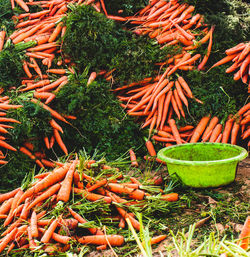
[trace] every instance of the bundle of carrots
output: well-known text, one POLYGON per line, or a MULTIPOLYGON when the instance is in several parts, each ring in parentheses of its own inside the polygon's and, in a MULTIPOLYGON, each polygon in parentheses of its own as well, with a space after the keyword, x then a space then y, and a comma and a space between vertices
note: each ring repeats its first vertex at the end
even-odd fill
MULTIPOLYGON (((4 231, 1 235, 0 244, 0 253, 6 249, 7 253, 17 251, 28 248, 33 251, 41 249, 45 251, 51 251, 51 246, 53 251, 62 251, 63 247, 70 247, 70 244, 92 244, 97 245, 99 250, 106 249, 107 245, 112 246, 121 246, 124 242, 124 237, 120 235, 108 235, 101 228, 88 226, 88 221, 72 209, 77 209, 77 199, 79 199, 78 206, 83 201, 97 202, 115 209, 114 218, 118 217, 120 222, 119 227, 124 228, 126 223, 125 220, 129 219, 136 230, 140 230, 140 223, 131 211, 130 207, 135 206, 139 206, 143 207, 151 197, 157 197, 163 201, 178 201, 178 193, 163 194, 160 186, 153 186, 157 196, 152 195, 147 192, 147 186, 142 185, 136 178, 130 176, 130 182, 126 182, 118 169, 107 165, 103 161, 97 162, 93 160, 80 159, 76 158, 65 163, 57 162, 57 167, 50 171, 36 175, 26 191, 20 187, 8 193, 0 194, 0 217, 4 231), (78 234, 76 230, 79 224, 85 224, 86 231, 85 234, 78 234), (89 171, 93 173, 93 169, 98 170, 99 175, 95 178, 89 175, 89 171), (52 214, 54 209, 61 210, 57 215, 52 214), (67 207, 63 206, 67 203, 67 207)), ((166 238, 163 234, 161 237, 152 238, 151 244, 156 243, 166 238)))
POLYGON ((236 72, 234 74, 234 80, 238 80, 241 79, 244 84, 248 84, 248 93, 250 93, 250 82, 249 78, 250 68, 250 42, 246 42, 248 43, 240 43, 237 45, 231 48, 226 50, 225 52, 227 56, 222 59, 213 65, 210 69, 224 64, 228 62, 232 61, 233 63, 230 67, 226 69, 226 73, 236 72))

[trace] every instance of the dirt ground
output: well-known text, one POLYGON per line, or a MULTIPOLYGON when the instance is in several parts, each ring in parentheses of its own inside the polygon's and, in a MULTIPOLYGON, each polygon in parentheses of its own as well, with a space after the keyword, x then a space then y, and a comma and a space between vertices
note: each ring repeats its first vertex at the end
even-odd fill
MULTIPOLYGON (((237 190, 236 194, 241 197, 239 198, 244 202, 249 203, 250 201, 250 158, 248 158, 240 162, 237 168, 236 178, 234 182, 230 185, 229 186, 212 189, 213 190, 223 194, 232 193, 232 189, 233 191, 237 186, 237 190)), ((154 257, 162 256, 166 256, 164 254, 165 246, 169 244, 171 240, 167 239, 166 240, 162 242, 153 250, 154 254, 154 257), (158 253, 160 252, 161 254, 158 253)), ((86 256, 93 257, 103 257, 124 256, 122 255, 116 255, 111 251, 113 250, 106 250, 106 251, 99 253, 101 252, 92 252, 86 256)), ((242 228, 242 224, 231 223, 234 228, 233 228, 236 232, 240 230, 242 228)), ((218 229, 224 231, 225 228, 220 224, 218 224, 218 229)), ((178 256, 175 252, 171 252, 172 256, 173 257, 178 257, 178 256)), ((138 254, 138 255, 133 257, 140 257, 142 256, 138 254)), ((189 214, 188 211, 187 209, 187 214, 189 214)), ((212 202, 213 200, 210 199, 212 202)))

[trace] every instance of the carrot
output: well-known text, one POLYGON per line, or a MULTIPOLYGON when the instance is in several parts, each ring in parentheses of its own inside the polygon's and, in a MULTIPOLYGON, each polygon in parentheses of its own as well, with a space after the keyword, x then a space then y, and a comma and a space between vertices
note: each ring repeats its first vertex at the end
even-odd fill
POLYGON ((242 63, 240 67, 240 75, 242 78, 245 72, 246 72, 248 65, 249 67, 250 59, 250 55, 249 53, 247 57, 246 55, 246 57, 242 63))
POLYGON ((67 202, 69 200, 70 196, 71 188, 76 165, 77 164, 77 160, 74 160, 69 169, 65 177, 65 178, 61 184, 61 187, 58 193, 57 197, 57 201, 62 201, 67 202))
MULTIPOLYGON (((32 227, 28 226, 27 231, 28 234, 29 248, 31 251, 36 249, 37 245, 34 240, 32 234, 31 228, 32 227)), ((37 232, 38 234, 38 229, 37 232)))
POLYGON ((105 178, 101 180, 94 182, 96 183, 86 189, 88 190, 86 191, 90 192, 107 184, 108 180, 105 178))
POLYGON ((174 93, 171 98, 171 102, 173 109, 177 116, 180 121, 180 113, 178 107, 178 106, 174 97, 174 93))
POLYGON ((250 103, 249 103, 245 105, 238 111, 238 113, 236 114, 241 115, 250 109, 250 103))
POLYGON ((3 201, 8 200, 12 198, 13 198, 20 189, 21 188, 16 188, 18 189, 15 189, 9 192, 2 194, 0 194, 0 203, 5 202, 3 201))
POLYGON ((64 75, 66 72, 66 70, 64 69, 48 69, 47 72, 50 73, 64 75))
POLYGON ((14 38, 12 42, 15 44, 16 44, 23 41, 24 39, 29 37, 35 33, 41 28, 41 24, 37 24, 39 25, 35 26, 31 29, 26 32, 21 34, 14 38))
POLYGON ((22 105, 11 105, 3 103, 0 103, 0 109, 8 110, 11 109, 17 109, 23 107, 22 105))
POLYGON ((248 127, 244 132, 242 135, 242 139, 245 139, 249 137, 250 135, 250 127, 248 127))
POLYGON ((222 124, 217 124, 213 130, 209 140, 209 142, 215 142, 222 130, 222 124))
POLYGON ((94 235, 90 236, 84 236, 78 239, 79 242, 83 244, 91 244, 100 245, 109 244, 112 246, 119 246, 123 245, 124 241, 124 237, 120 235, 94 235))
POLYGON ((40 87, 50 84, 50 80, 43 80, 39 81, 33 84, 28 85, 27 87, 19 90, 20 91, 22 92, 34 89, 40 87))
POLYGON ((245 57, 249 54, 250 50, 250 43, 248 43, 240 54, 239 59, 238 57, 238 62, 239 62, 245 59, 245 57))
POLYGON ((63 23, 62 22, 58 23, 58 24, 50 36, 49 40, 47 41, 50 43, 54 42, 57 37, 58 37, 61 32, 63 25, 63 23))
POLYGON ((13 240, 14 240, 15 235, 17 232, 17 228, 15 228, 3 238, 0 244, 0 253, 3 251, 10 241, 11 242, 13 240))
POLYGON ((239 44, 229 49, 228 49, 225 51, 226 55, 230 55, 235 54, 235 53, 240 51, 244 49, 245 48, 245 44, 243 43, 239 43, 239 44))
POLYGON ((70 164, 68 163, 67 163, 62 166, 62 167, 53 169, 53 172, 40 181, 38 183, 27 190, 25 192, 19 200, 19 205, 23 201, 28 197, 32 196, 32 195, 37 193, 47 188, 52 185, 56 184, 57 182, 62 180, 65 176, 69 168, 70 164))
POLYGON ((0 51, 2 51, 4 45, 5 35, 6 37, 6 32, 7 31, 3 30, 1 31, 0 32, 0 51))
POLYGON ((39 92, 42 92, 51 90, 57 87, 63 82, 68 80, 68 77, 66 76, 64 76, 58 79, 52 83, 45 86, 36 90, 39 92))
MULTIPOLYGON (((65 235, 61 235, 57 233, 53 232, 55 233, 53 233, 51 238, 55 240, 55 241, 60 243, 63 244, 68 244, 71 239, 71 237, 65 235)), ((45 229, 43 228, 38 228, 39 231, 43 233, 45 232, 45 229)))
POLYGON ((167 117, 168 112, 169 108, 169 106, 172 96, 172 90, 170 90, 167 94, 166 99, 165 97, 163 112, 161 121, 160 125, 160 129, 162 130, 167 117))
POLYGON ((59 46, 58 45, 57 43, 53 42, 51 43, 47 43, 43 44, 33 47, 27 49, 27 51, 33 52, 37 52, 41 51, 55 47, 59 46))
POLYGON ((8 213, 11 207, 12 203, 12 202, 14 198, 13 197, 11 198, 7 199, 9 200, 4 201, 0 208, 0 215, 2 215, 8 213))
POLYGON ((64 143, 63 142, 61 137, 57 129, 53 129, 53 131, 55 139, 60 147, 63 151, 65 154, 66 155, 68 155, 68 151, 64 143))
POLYGON ((37 216, 35 211, 33 211, 31 216, 30 223, 30 232, 32 237, 38 237, 38 233, 37 220, 37 216))
POLYGON ((174 119, 170 119, 168 122, 174 137, 177 143, 178 144, 182 144, 182 142, 179 132, 175 123, 175 120, 174 119))
MULTIPOLYGON (((167 76, 169 76, 175 72, 180 66, 193 64, 196 60, 197 60, 202 56, 199 54, 197 54, 195 55, 189 59, 183 62, 181 62, 176 65, 168 72, 167 76)), ((181 83, 180 80, 179 82, 181 83)))
POLYGON ((158 235, 160 236, 156 236, 150 239, 150 244, 152 245, 160 242, 164 240, 164 238, 165 240, 167 236, 165 235, 158 235))
POLYGON ((186 82, 183 77, 179 76, 178 79, 178 81, 181 86, 185 91, 186 92, 188 97, 191 98, 193 98, 193 95, 191 90, 186 82))
MULTIPOLYGON (((155 111, 153 115, 152 122, 151 120, 149 131, 149 138, 150 136, 152 131, 156 123, 157 119, 157 112, 155 111)), ((148 117, 149 119, 149 116, 148 117)))
MULTIPOLYGON (((88 222, 78 214, 75 212, 69 207, 67 207, 72 216, 79 222, 83 224, 86 223, 88 222)), ((90 232, 91 234, 95 235, 97 231, 97 228, 87 228, 90 232)))
POLYGON ((231 131, 233 124, 234 120, 231 118, 230 118, 226 121, 225 125, 224 130, 222 134, 222 141, 220 142, 225 143, 227 143, 229 139, 230 133, 231 135, 231 131))
POLYGON ((26 220, 29 214, 29 210, 28 207, 30 203, 28 197, 25 201, 24 206, 20 215, 20 219, 25 220, 26 220))
POLYGON ((52 128, 56 129, 62 133, 63 133, 63 130, 61 126, 53 119, 52 118, 49 122, 49 124, 50 124, 52 128))
POLYGON ((146 147, 151 157, 152 156, 156 156, 157 155, 153 145, 151 141, 149 140, 147 140, 145 144, 146 144, 146 147))
POLYGON ((131 163, 131 166, 136 167, 140 166, 139 165, 137 161, 136 156, 132 148, 129 150, 129 151, 131 163))
MULTIPOLYGON (((46 110, 50 112, 50 113, 53 117, 66 123, 69 124, 69 122, 63 117, 58 113, 52 109, 48 106, 42 103, 35 99, 31 99, 30 101, 41 106, 42 107, 46 110)), ((1 105, 0 103, 0 107, 1 109, 1 105)))
POLYGON ((127 197, 138 200, 142 200, 144 198, 145 194, 145 192, 139 189, 135 189, 131 188, 115 183, 107 183, 109 184, 105 187, 109 190, 116 193, 121 194, 125 194, 129 196, 127 197))
POLYGON ((246 250, 248 249, 249 245, 250 229, 250 216, 247 217, 240 234, 239 236, 239 240, 241 240, 237 243, 241 246, 240 247, 246 250))
POLYGON ((209 125, 207 127, 202 136, 202 141, 206 142, 209 138, 209 133, 212 132, 212 131, 217 124, 219 120, 218 117, 214 116, 210 121, 209 125))
POLYGON ((202 135, 210 119, 210 115, 208 116, 204 116, 200 121, 196 127, 192 136, 190 140, 190 143, 194 143, 198 142, 198 141, 202 135))
POLYGON ((214 29, 214 26, 212 26, 212 29, 211 27, 209 34, 210 32, 210 37, 208 46, 206 55, 204 56, 202 61, 201 62, 198 66, 198 70, 203 70, 205 65, 206 65, 208 59, 211 53, 213 39, 212 38, 213 33, 214 29))
POLYGON ((74 193, 81 194, 88 200, 91 201, 103 200, 104 201, 107 203, 111 203, 111 201, 110 197, 103 196, 98 194, 92 193, 82 189, 74 188, 74 193))
POLYGON ((0 214, 0 219, 6 219, 7 217, 7 215, 5 214, 0 214))
MULTIPOLYGON (((40 195, 38 196, 29 204, 28 209, 29 210, 36 206, 39 202, 41 202, 47 199, 56 193, 57 193, 61 186, 59 183, 57 183, 51 186, 44 192, 40 195)), ((44 182, 45 180, 48 176, 52 176, 51 175, 50 173, 46 178, 45 176, 44 182)))
POLYGON ((237 55, 238 54, 232 54, 234 55, 230 55, 225 57, 213 65, 209 70, 213 68, 224 64, 234 59, 237 55))
POLYGON ((20 188, 15 195, 11 205, 10 212, 9 210, 8 216, 5 220, 3 226, 4 224, 4 227, 8 226, 11 222, 14 217, 14 212, 16 208, 17 208, 19 204, 18 203, 19 198, 23 195, 23 192, 20 188))
POLYGON ((15 1, 21 8, 27 12, 29 12, 29 8, 26 3, 22 0, 15 0, 15 1))
POLYGON ((240 124, 235 121, 232 128, 231 135, 231 144, 234 144, 235 145, 237 141, 237 138, 238 132, 240 128, 240 124))
POLYGON ((53 234, 57 227, 59 222, 58 219, 58 218, 54 220, 53 220, 49 227, 48 228, 43 235, 41 239, 41 242, 44 243, 48 243, 53 234))

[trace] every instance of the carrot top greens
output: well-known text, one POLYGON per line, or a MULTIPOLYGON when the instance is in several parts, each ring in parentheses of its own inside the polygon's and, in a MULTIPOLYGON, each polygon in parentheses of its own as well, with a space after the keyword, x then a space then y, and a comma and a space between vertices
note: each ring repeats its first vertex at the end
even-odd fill
POLYGON ((73 7, 71 13, 69 13, 66 24, 67 26, 67 31, 64 38, 63 49, 64 53, 70 56, 76 64, 81 73, 86 66, 89 66, 91 71, 107 70, 108 71, 115 69, 112 74, 114 78, 114 83, 117 84, 127 83, 141 80, 142 79, 154 75, 156 69, 154 64, 166 58, 167 54, 177 51, 177 48, 171 47, 166 47, 161 50, 159 45, 154 41, 144 36, 139 36, 129 31, 110 19, 107 19, 105 15, 98 13, 91 7, 82 5, 84 6, 73 7))

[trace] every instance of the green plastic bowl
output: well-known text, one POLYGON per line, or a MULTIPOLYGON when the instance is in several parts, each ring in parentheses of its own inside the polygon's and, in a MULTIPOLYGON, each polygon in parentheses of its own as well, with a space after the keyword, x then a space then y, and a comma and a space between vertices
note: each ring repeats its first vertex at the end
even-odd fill
POLYGON ((220 143, 188 143, 186 144, 176 145, 161 149, 158 153, 157 157, 162 161, 166 162, 169 173, 172 177, 175 173, 185 185, 198 188, 215 187, 226 185, 234 181, 238 162, 246 158, 248 154, 244 148, 235 145, 220 143))

